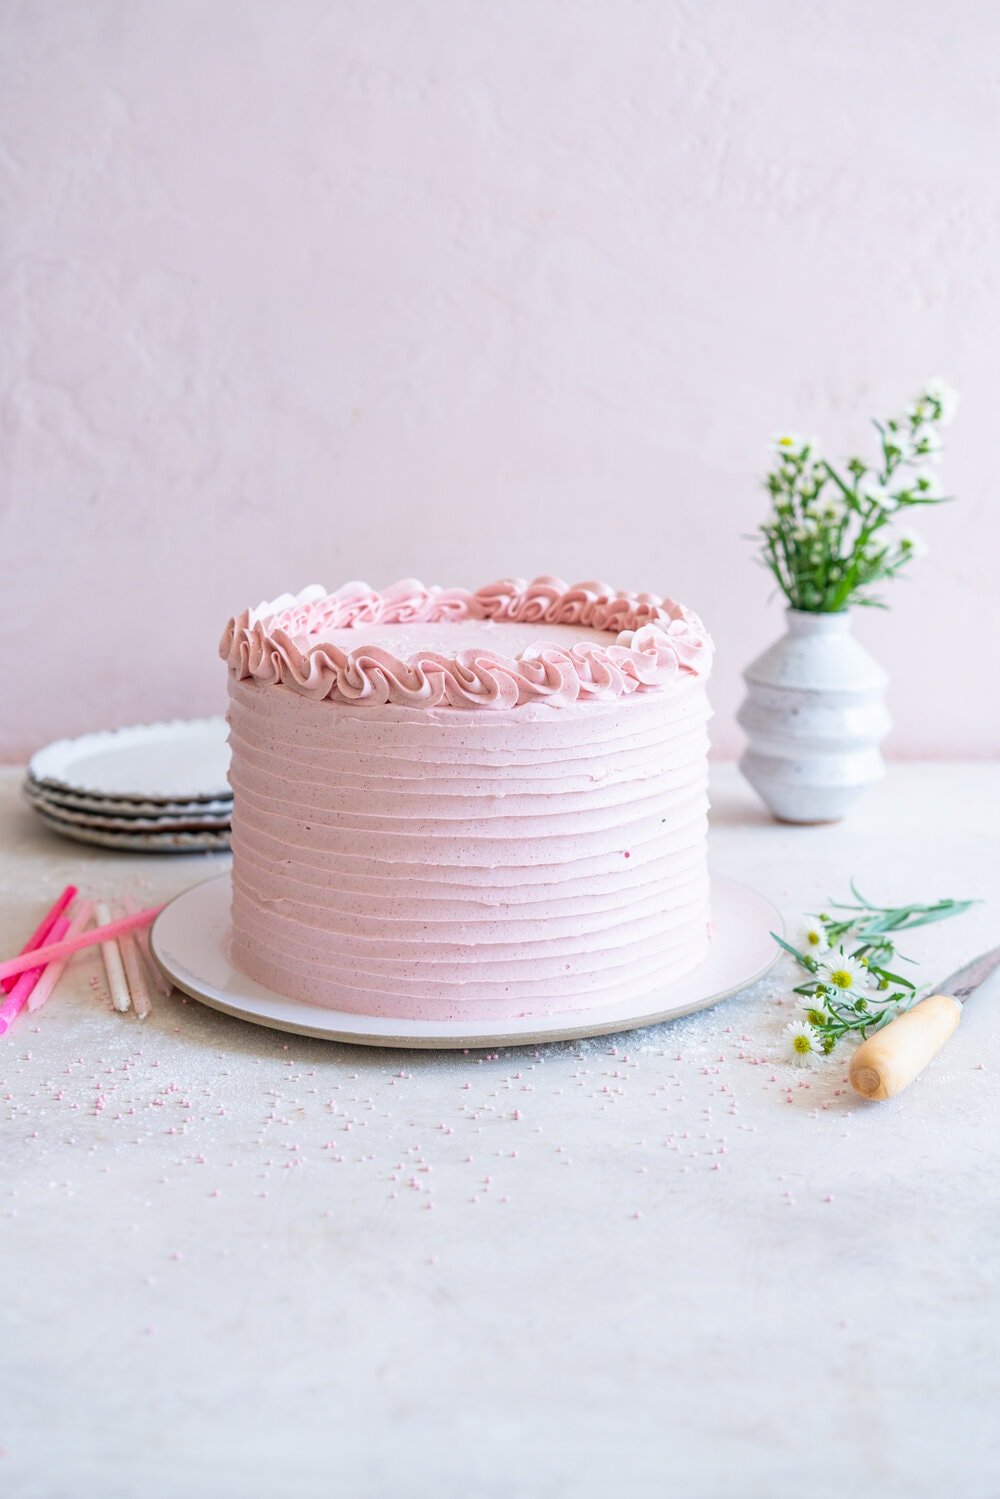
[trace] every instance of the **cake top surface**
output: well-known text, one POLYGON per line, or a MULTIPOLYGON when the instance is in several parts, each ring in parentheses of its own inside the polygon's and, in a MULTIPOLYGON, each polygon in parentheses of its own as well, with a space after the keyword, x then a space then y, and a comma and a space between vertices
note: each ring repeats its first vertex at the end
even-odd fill
POLYGON ((408 579, 379 592, 362 583, 350 583, 330 594, 318 585, 265 602, 229 621, 219 651, 237 678, 281 685, 316 699, 371 705, 390 703, 410 707, 513 708, 528 702, 547 702, 553 706, 664 689, 679 679, 707 676, 711 667, 712 643, 698 616, 671 599, 647 593, 621 593, 598 581, 571 585, 547 575, 534 580, 504 579, 475 591, 430 587, 408 579))

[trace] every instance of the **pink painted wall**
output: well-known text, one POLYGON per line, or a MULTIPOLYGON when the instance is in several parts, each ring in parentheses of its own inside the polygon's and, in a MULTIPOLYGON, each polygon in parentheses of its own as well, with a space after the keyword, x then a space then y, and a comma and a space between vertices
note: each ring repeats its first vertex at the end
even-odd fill
POLYGON ((893 594, 894 612, 865 619, 863 636, 892 672, 896 754, 987 755, 1000 749, 996 576, 1000 528, 994 455, 997 408, 1000 8, 963 0, 713 1, 528 0, 41 0, 0 7, 0 169, 3 199, 0 532, 4 661, 0 755, 14 758, 54 735, 120 722, 218 710, 224 694, 215 643, 228 613, 283 589, 356 577, 478 584, 502 573, 547 571, 676 593, 706 615, 718 639, 716 746, 735 753, 740 667, 780 629, 780 611, 741 537, 762 513, 757 481, 771 432, 784 423, 827 435, 833 447, 862 439, 867 413, 889 410, 927 374, 945 374, 965 397, 950 437, 945 474, 962 501, 925 519, 932 553, 893 594))

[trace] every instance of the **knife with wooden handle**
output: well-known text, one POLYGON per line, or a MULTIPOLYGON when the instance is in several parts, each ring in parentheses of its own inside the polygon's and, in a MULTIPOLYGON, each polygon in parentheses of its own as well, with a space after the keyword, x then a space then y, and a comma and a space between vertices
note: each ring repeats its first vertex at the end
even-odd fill
POLYGON ((955 973, 941 986, 941 990, 922 1000, 860 1044, 851 1061, 849 1076, 853 1089, 867 1099, 882 1100, 894 1097, 909 1085, 929 1063, 957 1028, 965 1001, 1000 968, 1000 951, 998 947, 976 959, 955 973))

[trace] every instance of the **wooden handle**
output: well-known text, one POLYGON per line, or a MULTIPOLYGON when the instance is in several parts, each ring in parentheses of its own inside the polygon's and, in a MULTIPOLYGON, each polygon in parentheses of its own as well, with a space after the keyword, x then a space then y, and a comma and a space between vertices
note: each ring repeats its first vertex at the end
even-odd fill
POLYGON ((851 1060, 849 1077, 852 1087, 865 1098, 883 1100, 891 1098, 902 1092, 928 1064, 954 1032, 960 1020, 962 1007, 958 1001, 944 994, 935 994, 923 1000, 862 1043, 851 1060))

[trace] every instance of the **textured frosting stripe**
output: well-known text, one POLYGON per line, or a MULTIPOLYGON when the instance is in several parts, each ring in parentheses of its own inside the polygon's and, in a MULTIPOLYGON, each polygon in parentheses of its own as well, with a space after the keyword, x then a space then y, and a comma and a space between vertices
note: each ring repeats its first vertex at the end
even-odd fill
MULTIPOLYGON (((567 862, 529 865, 524 863, 478 864, 467 856, 447 863, 436 849, 438 860, 433 867, 434 882, 449 884, 458 892, 482 887, 502 894, 503 903, 516 903, 518 896, 507 892, 523 890, 526 870, 531 868, 537 881, 548 871, 548 885, 562 889, 572 877, 591 882, 607 876, 627 878, 618 860, 629 852, 629 872, 636 868, 658 873, 661 858, 673 864, 677 850, 705 843, 707 814, 703 811, 666 836, 651 834, 646 841, 631 838, 627 849, 619 847, 608 853, 571 859, 567 862)), ((262 831, 255 831, 246 825, 252 819, 241 819, 244 825, 233 831, 233 849, 237 857, 259 849, 261 866, 294 863, 295 869, 319 872, 328 890, 354 889, 360 881, 392 879, 412 887, 415 865, 397 858, 388 863, 384 858, 368 857, 339 849, 330 854, 298 844, 290 851, 288 845, 262 831)), ((422 891, 428 874, 426 862, 417 862, 422 891)))
POLYGON ((671 691, 585 701, 559 711, 542 702, 485 714, 392 705, 355 710, 231 674, 235 957, 259 981, 316 1004, 429 1019, 553 1014, 626 999, 643 1000, 701 960, 708 943, 708 885, 706 869, 706 703, 703 678, 689 673, 671 691))
POLYGON ((706 678, 711 670, 712 644, 699 617, 671 599, 650 594, 623 593, 597 581, 571 585, 550 576, 531 581, 508 578, 475 591, 432 589, 409 579, 380 592, 355 582, 329 594, 316 584, 295 595, 285 595, 229 620, 219 650, 236 678, 286 686, 305 697, 366 706, 481 708, 503 711, 533 703, 566 706, 580 701, 607 700, 661 689, 686 677, 706 678), (418 649, 405 659, 362 638, 367 627, 481 620, 539 624, 539 643, 510 658, 488 648, 460 649, 453 654, 418 649), (544 626, 573 626, 607 633, 607 644, 587 640, 569 647, 544 643, 544 626), (349 651, 319 638, 325 630, 358 630, 359 645, 349 651))
POLYGON ((354 970, 331 981, 329 975, 318 976, 313 963, 302 964, 278 954, 270 946, 251 937, 243 954, 257 980, 288 994, 292 980, 296 996, 308 1002, 367 1013, 404 1015, 419 1019, 446 1019, 460 1016, 464 1005, 473 1006, 477 1017, 529 1016, 571 1012, 626 999, 633 1001, 657 995, 672 978, 689 971, 704 957, 708 944, 702 921, 696 932, 669 948, 664 945, 655 955, 617 970, 582 970, 525 981, 490 979, 491 968, 484 965, 472 984, 466 985, 466 996, 447 999, 440 989, 440 979, 431 984, 424 978, 379 984, 354 970))
MULTIPOLYGON (((418 927, 428 933, 444 926, 457 929, 467 917, 478 923, 485 919, 497 919, 515 905, 517 920, 577 920, 583 904, 597 918, 610 911, 631 912, 648 907, 650 912, 680 889, 689 890, 703 873, 702 851, 694 842, 688 849, 680 850, 664 873, 645 871, 642 879, 629 882, 609 875, 601 880, 566 880, 539 900, 537 891, 517 889, 501 904, 494 891, 480 887, 457 891, 454 884, 426 880, 421 887, 424 907, 418 927)), ((312 929, 364 930, 389 938, 398 925, 405 925, 412 910, 407 881, 392 882, 374 877, 349 885, 341 882, 331 894, 329 881, 308 879, 274 870, 273 864, 258 862, 243 849, 235 877, 250 895, 278 911, 300 912, 312 929)))

